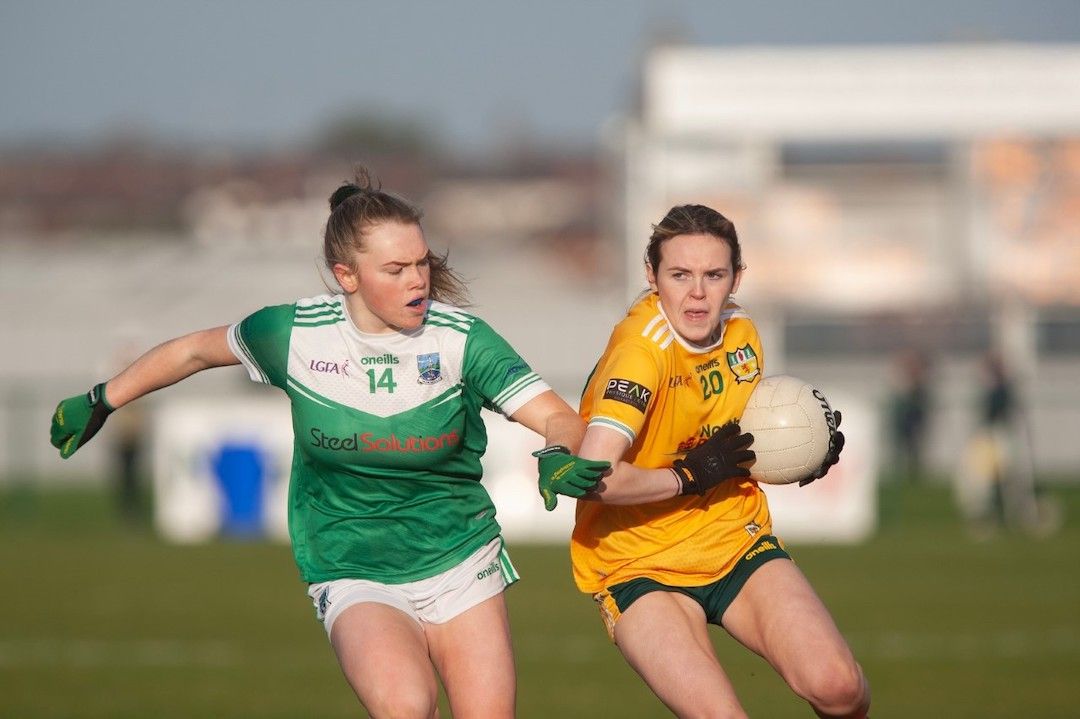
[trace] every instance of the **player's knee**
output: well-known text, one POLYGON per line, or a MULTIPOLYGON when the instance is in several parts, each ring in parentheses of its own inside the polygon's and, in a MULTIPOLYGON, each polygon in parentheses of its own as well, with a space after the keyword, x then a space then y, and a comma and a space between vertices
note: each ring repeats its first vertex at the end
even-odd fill
POLYGON ((386 692, 379 691, 375 696, 362 697, 362 702, 369 713, 374 717, 389 719, 432 719, 438 716, 437 694, 419 689, 413 691, 403 690, 399 687, 388 687, 386 692))
POLYGON ((869 707, 869 686, 858 664, 853 661, 836 661, 820 667, 805 690, 804 698, 821 714, 826 716, 845 717, 859 717, 864 716, 869 707))

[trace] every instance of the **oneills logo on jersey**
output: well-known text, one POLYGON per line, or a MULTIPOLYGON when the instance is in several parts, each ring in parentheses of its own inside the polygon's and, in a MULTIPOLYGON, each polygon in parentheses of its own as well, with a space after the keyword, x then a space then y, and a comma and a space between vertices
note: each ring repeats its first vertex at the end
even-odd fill
POLYGON ((635 382, 629 380, 611 377, 608 381, 604 395, 604 399, 610 399, 630 405, 643 413, 645 412, 652 394, 651 390, 635 382))
POLYGON ((735 377, 737 383, 750 382, 760 374, 758 358, 752 347, 748 344, 726 354, 728 364, 735 377))
POLYGON ((366 365, 395 365, 399 364, 399 359, 391 353, 389 352, 379 356, 369 356, 361 358, 361 364, 366 365))
POLYGON ((706 362, 698 365, 694 367, 694 371, 699 374, 706 370, 714 368, 719 366, 719 359, 714 358, 706 362))
POLYGON ((439 353, 432 353, 428 354, 422 354, 417 356, 417 366, 419 374, 417 382, 421 384, 433 384, 442 380, 440 364, 440 357, 439 353))
POLYGON ((745 530, 750 537, 754 537, 761 529, 760 525, 753 521, 752 521, 743 526, 745 530))

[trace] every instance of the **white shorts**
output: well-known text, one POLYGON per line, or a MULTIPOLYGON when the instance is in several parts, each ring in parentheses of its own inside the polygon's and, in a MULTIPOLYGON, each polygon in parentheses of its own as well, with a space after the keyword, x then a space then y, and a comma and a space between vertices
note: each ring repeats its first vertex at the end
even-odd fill
POLYGON ((315 607, 317 619, 322 622, 329 637, 335 619, 347 608, 357 603, 372 602, 393 606, 420 623, 442 624, 487 599, 500 593, 520 578, 510 561, 501 537, 497 537, 471 555, 459 565, 427 579, 399 584, 387 584, 361 579, 341 579, 309 584, 307 592, 315 607))

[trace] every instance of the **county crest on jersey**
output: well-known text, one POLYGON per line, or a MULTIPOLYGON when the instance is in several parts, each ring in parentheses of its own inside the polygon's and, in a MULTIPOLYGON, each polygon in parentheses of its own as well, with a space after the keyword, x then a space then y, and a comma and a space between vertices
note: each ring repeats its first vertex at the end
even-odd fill
POLYGON ((417 355, 417 366, 419 374, 417 381, 422 384, 433 384, 441 380, 439 353, 424 354, 417 355))
POLYGON ((753 348, 750 344, 746 344, 732 352, 726 352, 727 361, 737 383, 751 382, 761 374, 757 355, 753 348))

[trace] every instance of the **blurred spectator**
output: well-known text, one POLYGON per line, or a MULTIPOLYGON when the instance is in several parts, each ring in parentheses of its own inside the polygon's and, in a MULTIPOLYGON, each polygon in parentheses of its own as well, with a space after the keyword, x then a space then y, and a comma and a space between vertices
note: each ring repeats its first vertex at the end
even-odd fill
POLYGON ((956 497, 963 515, 980 535, 1002 527, 1006 521, 1004 483, 1008 480, 1011 448, 1010 426, 1015 412, 1015 390, 1011 378, 1006 372, 1002 358, 996 353, 990 352, 983 357, 981 369, 981 388, 977 400, 977 426, 968 444, 961 469, 957 474, 956 497))
POLYGON ((146 419, 141 406, 123 407, 116 411, 110 426, 112 430, 112 442, 110 474, 117 510, 121 519, 132 524, 142 522, 146 504, 142 488, 142 460, 144 453, 144 427, 146 419))
POLYGON ((889 425, 894 455, 893 470, 903 481, 918 482, 924 473, 923 452, 929 406, 929 390, 927 382, 929 371, 927 355, 911 350, 900 355, 897 360, 897 385, 889 404, 889 425))
MULTIPOLYGON (((108 469, 108 479, 114 499, 119 519, 131 524, 142 523, 148 503, 143 495, 143 463, 147 421, 145 406, 138 402, 116 409, 109 426, 110 454, 108 469)), ((123 368, 139 355, 138 346, 133 339, 124 339, 119 344, 113 358, 113 368, 123 368)))
POLYGON ((982 388, 977 400, 977 426, 965 452, 960 470, 956 475, 956 498, 961 510, 978 538, 1008 526, 1039 534, 1051 534, 1061 523, 1060 509, 1052 501, 1036 496, 1031 449, 1030 429, 1021 405, 1016 379, 1009 372, 1002 356, 995 352, 989 352, 982 358, 982 388))

